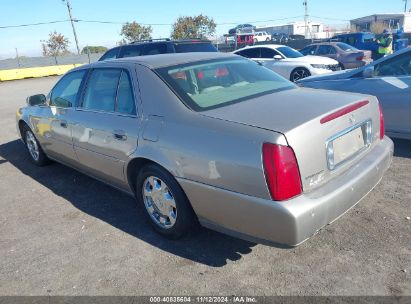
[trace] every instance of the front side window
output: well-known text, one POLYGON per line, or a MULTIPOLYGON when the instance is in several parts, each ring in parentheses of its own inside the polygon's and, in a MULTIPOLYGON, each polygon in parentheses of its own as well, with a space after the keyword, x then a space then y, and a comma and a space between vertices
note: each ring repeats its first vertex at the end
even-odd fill
POLYGON ((76 102, 81 84, 81 83, 86 72, 86 70, 78 70, 80 71, 75 71, 65 75, 57 84, 53 89, 51 93, 50 100, 50 106, 62 107, 65 108, 72 107, 76 102))
POLYGON ((174 46, 176 53, 198 52, 218 52, 218 50, 210 43, 196 42, 198 43, 179 43, 174 45, 174 46))
POLYGON ((84 96, 82 107, 86 109, 105 111, 112 112, 115 110, 115 106, 117 89, 121 73, 121 69, 111 69, 97 69, 93 70, 89 78, 84 96))
POLYGON ((273 59, 275 55, 279 55, 281 56, 278 52, 272 49, 268 48, 261 48, 261 58, 269 59, 273 59))
POLYGON ((252 98, 272 93, 276 91, 296 88, 295 85, 268 69, 261 66, 254 62, 240 58, 234 58, 232 59, 222 59, 192 63, 157 69, 156 71, 160 76, 173 90, 187 106, 196 111, 202 111, 220 107, 239 102, 252 98))
POLYGON ((304 49, 300 50, 300 54, 301 53, 304 55, 313 55, 315 54, 316 46, 310 46, 306 47, 304 49))

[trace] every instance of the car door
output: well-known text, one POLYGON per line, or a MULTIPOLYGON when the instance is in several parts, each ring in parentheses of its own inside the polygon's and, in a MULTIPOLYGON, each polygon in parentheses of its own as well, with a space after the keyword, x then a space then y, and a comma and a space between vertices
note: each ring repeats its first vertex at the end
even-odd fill
POLYGON ((51 157, 71 165, 77 163, 77 158, 73 148, 72 135, 72 126, 71 121, 73 117, 74 108, 77 100, 78 100, 87 71, 87 69, 70 72, 61 78, 51 91, 48 97, 49 99, 49 108, 50 110, 49 123, 47 127, 48 131, 44 132, 48 137, 48 143, 45 147, 46 153, 51 157))
POLYGON ((129 155, 136 149, 140 124, 136 110, 136 102, 139 98, 136 93, 137 82, 135 70, 117 64, 112 66, 108 65, 103 68, 95 68, 90 71, 80 103, 76 109, 73 126, 73 142, 75 151, 83 170, 119 188, 127 189, 127 185, 124 170, 129 155))
POLYGON ((279 59, 274 59, 275 55, 281 56, 284 60, 284 56, 277 51, 271 48, 262 47, 261 50, 261 58, 260 60, 264 66, 268 68, 286 78, 289 79, 290 73, 290 67, 288 62, 284 62, 283 60, 279 59))

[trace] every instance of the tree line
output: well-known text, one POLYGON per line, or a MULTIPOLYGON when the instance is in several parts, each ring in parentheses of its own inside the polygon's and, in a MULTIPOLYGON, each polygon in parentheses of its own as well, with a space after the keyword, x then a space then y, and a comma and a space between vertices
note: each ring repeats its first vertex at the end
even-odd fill
MULTIPOLYGON (((203 39, 213 35, 216 29, 216 24, 213 19, 207 16, 201 14, 197 16, 187 16, 179 17, 172 26, 171 34, 171 38, 176 39, 187 39, 198 38, 203 39)), ((120 45, 131 43, 135 41, 152 39, 152 27, 143 25, 135 21, 123 24, 120 34, 122 38, 117 44, 120 45)), ((48 40, 42 42, 42 46, 43 56, 52 56, 54 57, 64 55, 70 53, 68 49, 70 43, 69 39, 60 33, 54 31, 49 34, 48 40)), ((87 46, 82 49, 82 54, 99 53, 105 52, 107 48, 103 46, 87 46)))

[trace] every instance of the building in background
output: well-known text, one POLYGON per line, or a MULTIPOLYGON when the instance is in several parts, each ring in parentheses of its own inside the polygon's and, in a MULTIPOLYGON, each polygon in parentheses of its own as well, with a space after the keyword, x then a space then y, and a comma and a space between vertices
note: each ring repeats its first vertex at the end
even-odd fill
POLYGON ((351 20, 350 21, 351 28, 360 31, 371 31, 373 24, 378 23, 383 23, 386 27, 386 28, 395 30, 402 27, 405 33, 411 33, 411 12, 406 13, 386 14, 376 14, 355 19, 351 20))
MULTIPOLYGON (((261 26, 257 27, 255 31, 265 31, 272 35, 277 34, 285 34, 289 36, 296 35, 305 36, 305 21, 298 21, 290 23, 279 25, 271 25, 261 26)), ((307 39, 321 39, 328 38, 332 37, 334 33, 329 32, 329 27, 323 25, 323 23, 310 21, 307 23, 308 29, 307 39)))

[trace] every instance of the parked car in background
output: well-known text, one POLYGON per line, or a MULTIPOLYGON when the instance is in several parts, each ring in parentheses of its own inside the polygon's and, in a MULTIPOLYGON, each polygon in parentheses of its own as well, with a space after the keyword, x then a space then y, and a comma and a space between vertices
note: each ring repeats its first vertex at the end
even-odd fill
POLYGON ((250 24, 240 24, 235 27, 229 30, 228 32, 229 34, 244 33, 249 33, 254 31, 256 27, 250 24))
POLYGON ((254 41, 255 43, 260 42, 270 41, 272 39, 271 35, 266 32, 255 32, 254 35, 254 41))
POLYGON ((33 163, 40 166, 46 164, 49 158, 80 170, 136 197, 142 211, 155 230, 166 237, 177 238, 187 233, 198 220, 204 226, 242 238, 295 245, 301 243, 356 204, 377 184, 389 166, 393 156, 393 143, 384 133, 382 115, 375 97, 357 94, 303 89, 256 63, 234 55, 218 53, 188 53, 137 57, 93 63, 72 70, 62 77, 48 96, 36 95, 28 98, 28 105, 17 110, 17 127, 33 163))
POLYGON ((234 51, 233 53, 253 60, 259 62, 266 67, 286 78, 294 82, 300 79, 314 75, 329 73, 342 69, 341 68, 338 62, 332 59, 318 56, 305 56, 299 52, 287 46, 271 44, 266 45, 250 46, 234 51))
POLYGON ((334 59, 338 61, 343 69, 350 69, 360 67, 372 62, 371 55, 371 51, 359 50, 352 46, 342 42, 325 42, 321 43, 317 43, 309 45, 299 51, 304 55, 313 55, 322 56, 334 59))
POLYGON ((159 39, 153 39, 151 40, 147 40, 139 41, 129 44, 116 47, 109 50, 98 60, 101 61, 112 59, 148 55, 152 55, 168 53, 176 53, 199 52, 219 52, 209 40, 193 39, 181 40, 159 39))
POLYGON ((385 125, 388 135, 393 137, 400 138, 411 139, 411 49, 409 48, 397 52, 389 56, 380 59, 370 64, 354 70, 343 71, 328 75, 307 78, 300 81, 299 84, 306 87, 361 93, 375 95, 379 100, 383 110, 385 118, 385 125))
POLYGON ((288 42, 289 38, 290 37, 286 34, 282 33, 274 33, 272 36, 272 41, 276 43, 277 44, 286 44, 288 42))
MULTIPOLYGON (((378 45, 376 41, 376 35, 372 33, 368 32, 359 32, 357 33, 350 33, 337 35, 332 38, 332 41, 337 41, 346 43, 358 49, 363 50, 369 50, 375 53, 378 49, 378 45)), ((401 33, 399 36, 394 32, 393 48, 394 52, 408 47, 408 39, 400 39, 401 33)))

